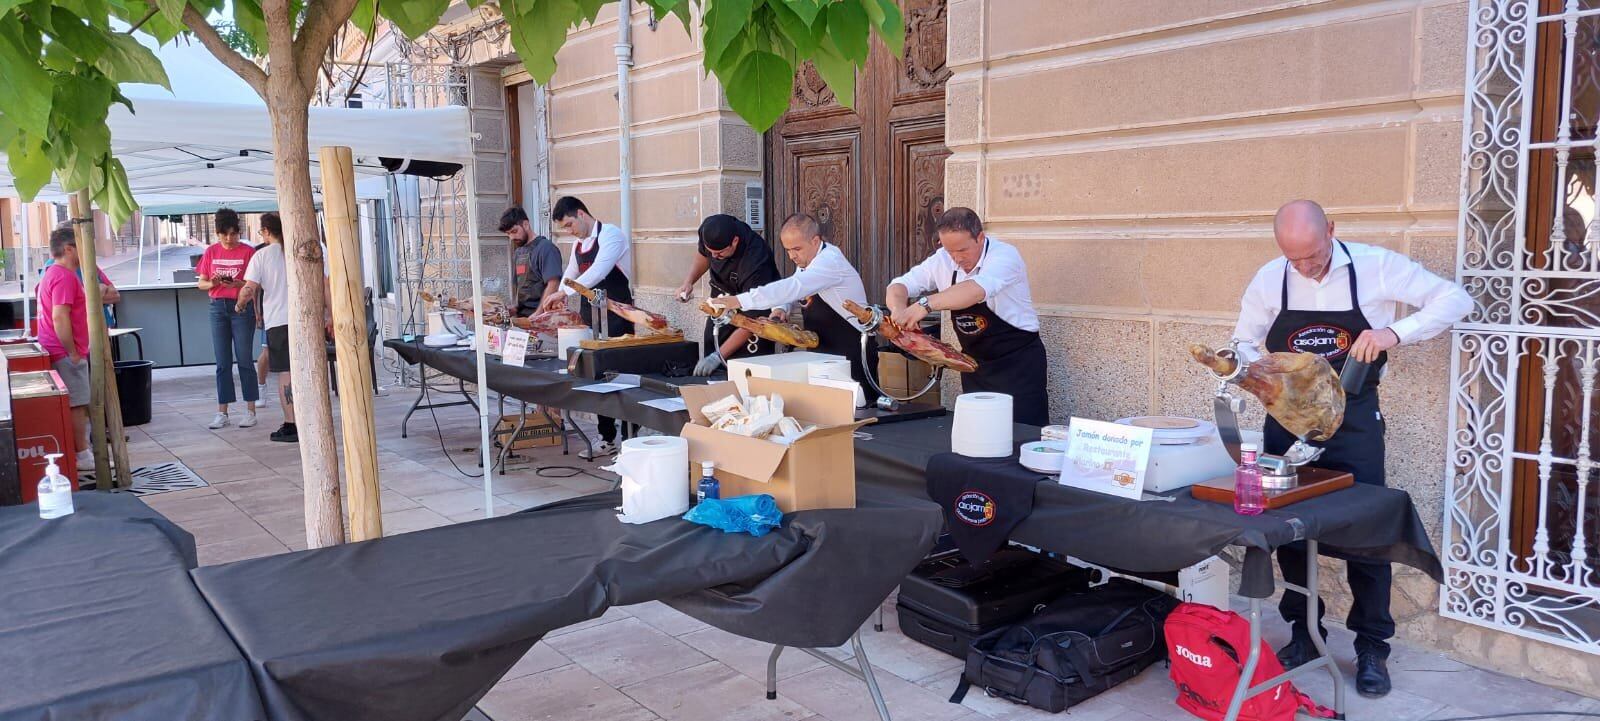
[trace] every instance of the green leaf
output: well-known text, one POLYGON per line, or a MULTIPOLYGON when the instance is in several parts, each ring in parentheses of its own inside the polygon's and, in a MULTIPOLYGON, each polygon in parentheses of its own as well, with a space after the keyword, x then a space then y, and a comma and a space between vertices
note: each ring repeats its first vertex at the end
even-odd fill
POLYGON ((51 12, 51 31, 52 43, 61 43, 78 58, 91 65, 96 64, 108 46, 107 34, 97 29, 84 24, 82 20, 57 5, 51 12))
POLYGON ((883 7, 879 4, 877 0, 844 0, 847 2, 860 2, 864 11, 873 27, 881 27, 885 19, 885 15, 883 7))
POLYGON ((266 22, 258 0, 232 0, 234 24, 237 30, 245 34, 257 48, 267 48, 268 38, 266 22))
POLYGON ((886 45, 897 58, 904 55, 905 31, 903 15, 900 9, 893 0, 866 0, 869 6, 876 1, 883 11, 883 20, 878 23, 879 33, 886 45))
POLYGON ((833 91, 838 102, 845 107, 854 108, 854 95, 856 80, 856 66, 841 55, 831 38, 824 38, 819 47, 818 51, 811 59, 819 75, 833 91))
POLYGON ((378 11, 377 0, 358 0, 352 11, 350 21, 368 39, 372 38, 378 11))
MULTIPOLYGON (((596 19, 600 10, 612 0, 578 0, 580 17, 583 21, 592 24, 596 19)), ((575 22, 574 25, 580 24, 575 22)))
POLYGON ((783 57, 769 52, 757 50, 746 54, 738 68, 725 82, 729 105, 758 132, 764 132, 780 118, 787 108, 794 77, 794 67, 783 57))
POLYGON ((121 33, 114 33, 109 36, 110 43, 96 68, 116 83, 145 83, 159 85, 171 91, 169 79, 160 61, 153 51, 141 44, 134 37, 121 33))
POLYGON ((98 27, 107 27, 110 15, 110 6, 103 0, 52 0, 52 4, 62 8, 98 27))
POLYGON ((788 9, 797 15, 809 26, 814 26, 824 6, 816 0, 778 0, 788 9))
POLYGON ((788 39, 802 57, 808 57, 816 52, 819 40, 813 33, 811 27, 782 0, 766 0, 766 4, 784 37, 788 39))
POLYGON ((42 137, 47 135, 52 104, 52 92, 50 76, 40 64, 39 52, 29 40, 19 18, 12 14, 0 16, 0 68, 5 68, 0 73, 0 113, 11 119, 23 131, 42 137))
POLYGON ((169 22, 181 24, 183 12, 186 5, 186 0, 156 0, 157 6, 160 12, 160 16, 169 22))
POLYGON ((541 85, 549 82, 556 69, 555 54, 565 42, 567 31, 578 18, 580 9, 573 0, 504 0, 502 6, 510 26, 512 43, 530 75, 541 85))
POLYGON ((14 8, 22 4, 23 0, 0 0, 0 17, 8 13, 14 8))
POLYGON ((828 34, 843 57, 860 66, 866 61, 869 49, 870 30, 866 14, 857 0, 847 0, 828 5, 828 34))
POLYGON ((43 148, 42 138, 26 133, 17 133, 5 147, 10 171, 15 178, 14 183, 17 190, 24 202, 31 202, 40 189, 49 182, 52 175, 52 166, 43 148))
POLYGON ((380 4, 377 9, 380 14, 391 21, 407 38, 415 40, 437 25, 440 18, 449 5, 449 0, 396 0, 388 3, 380 4))
POLYGON ((735 38, 745 30, 751 18, 753 7, 753 0, 708 0, 704 10, 705 36, 705 65, 710 68, 727 67, 732 59, 723 59, 723 55, 735 38))

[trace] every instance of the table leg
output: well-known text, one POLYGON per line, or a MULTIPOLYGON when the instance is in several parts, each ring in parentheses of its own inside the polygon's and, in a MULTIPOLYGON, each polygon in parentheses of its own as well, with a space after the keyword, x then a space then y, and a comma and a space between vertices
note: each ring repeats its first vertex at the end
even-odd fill
POLYGON ((479 410, 477 406, 476 399, 469 393, 465 390, 465 381, 458 378, 458 388, 459 392, 474 409, 475 411, 479 410))
POLYGON ((852 644, 856 659, 881 721, 892 721, 881 691, 877 683, 865 650, 860 638, 859 629, 852 637, 852 644))
MULTIPOLYGON (((861 634, 859 628, 852 636, 851 642, 855 657, 854 666, 831 655, 820 649, 812 648, 804 648, 798 649, 864 682, 878 714, 880 721, 892 721, 880 688, 877 683, 864 647, 860 639, 861 634)), ((778 648, 769 659, 769 698, 775 698, 775 671, 778 648)))
POLYGON ((775 645, 773 650, 769 657, 767 664, 767 686, 766 697, 769 701, 777 699, 777 664, 784 647, 780 645, 775 645))
POLYGON ((885 612, 882 603, 878 606, 876 621, 874 625, 874 629, 876 632, 880 632, 884 631, 884 618, 885 612))
POLYGON ((145 354, 142 343, 142 338, 139 332, 136 331, 130 334, 134 339, 136 343, 136 347, 139 354, 139 360, 145 360, 145 354))
POLYGON ((1260 659, 1261 633, 1261 600, 1253 597, 1249 599, 1248 617, 1250 628, 1249 652, 1225 716, 1223 721, 1237 721, 1243 703, 1250 695, 1250 684, 1260 659))
POLYGON ((401 435, 403 439, 407 437, 407 425, 410 418, 419 408, 422 404, 427 392, 426 384, 427 380, 425 376, 422 381, 423 386, 419 391, 417 398, 403 418, 402 422, 401 435))
MULTIPOLYGON (((1318 561, 1318 541, 1308 538, 1306 545, 1307 571, 1307 610, 1306 627, 1313 630, 1318 629, 1318 619, 1321 601, 1319 577, 1320 565, 1318 561)), ((1342 681, 1342 674, 1326 648, 1326 642, 1320 633, 1313 632, 1311 636, 1313 644, 1322 659, 1326 661, 1325 666, 1331 678, 1334 690, 1334 710, 1337 718, 1344 719, 1344 697, 1345 691, 1342 681)))

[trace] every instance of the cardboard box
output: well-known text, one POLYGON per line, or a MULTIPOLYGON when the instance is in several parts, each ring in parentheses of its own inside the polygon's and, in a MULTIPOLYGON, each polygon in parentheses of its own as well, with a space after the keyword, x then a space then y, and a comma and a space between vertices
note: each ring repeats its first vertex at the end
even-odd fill
POLYGON ((520 450, 561 445, 561 429, 559 425, 551 422, 541 413, 530 412, 525 415, 525 425, 515 438, 510 438, 517 426, 519 417, 514 414, 502 416, 493 429, 494 438, 502 447, 509 444, 511 450, 520 450))
MULTIPOLYGON (((903 354, 884 350, 878 353, 878 382, 883 390, 895 396, 903 398, 922 389, 928 382, 934 371, 933 366, 919 359, 912 358, 903 354)), ((911 402, 940 403, 940 388, 936 385, 911 402)))
POLYGON ((747 384, 748 379, 756 377, 805 384, 808 380, 808 367, 810 362, 841 359, 843 356, 805 351, 796 351, 769 355, 739 358, 727 361, 728 378, 737 385, 741 395, 752 395, 747 384))
POLYGON ((778 395, 784 399, 784 413, 816 428, 788 445, 711 429, 701 407, 737 392, 734 382, 683 386, 680 390, 692 420, 679 434, 688 440, 691 487, 700 479, 699 463, 708 460, 714 462, 723 498, 765 493, 773 496, 782 512, 828 508, 855 508, 854 430, 874 420, 855 421, 852 393, 844 390, 754 377, 746 380, 754 395, 778 395))

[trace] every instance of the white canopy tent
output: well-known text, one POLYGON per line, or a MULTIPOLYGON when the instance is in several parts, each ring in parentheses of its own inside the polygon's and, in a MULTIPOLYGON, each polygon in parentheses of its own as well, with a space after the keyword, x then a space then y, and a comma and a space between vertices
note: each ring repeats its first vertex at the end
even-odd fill
MULTIPOLYGON (((264 103, 239 79, 198 46, 171 45, 158 51, 173 83, 173 93, 152 86, 124 85, 123 90, 134 102, 135 112, 115 104, 106 120, 112 134, 112 153, 125 165, 133 196, 142 206, 201 201, 233 202, 275 200, 271 125, 264 103)), ((362 176, 378 178, 385 174, 378 157, 407 158, 456 163, 466 166, 467 220, 474 307, 482 309, 482 272, 479 246, 473 137, 466 107, 419 110, 311 108, 308 134, 314 187, 320 187, 316 149, 329 146, 349 146, 355 159, 359 193, 382 198, 382 182, 360 182, 362 176)), ((492 462, 486 383, 479 383, 477 388, 486 515, 493 513, 492 462)), ((0 154, 0 196, 18 196, 4 154, 0 154)), ((56 184, 41 190, 40 199, 61 201, 66 195, 56 184)), ((486 379, 486 353, 482 343, 476 348, 478 379, 486 379)), ((483 339, 482 312, 475 314, 477 337, 483 339)), ((28 238, 25 233, 23 257, 26 264, 28 238)), ((31 300, 24 291, 25 317, 31 300)))

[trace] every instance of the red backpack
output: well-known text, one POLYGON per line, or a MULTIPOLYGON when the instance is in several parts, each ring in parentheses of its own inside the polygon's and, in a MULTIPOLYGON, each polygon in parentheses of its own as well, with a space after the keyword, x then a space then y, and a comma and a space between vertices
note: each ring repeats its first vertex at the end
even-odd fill
MULTIPOLYGON (((1164 627, 1171 677, 1178 690, 1177 704, 1188 712, 1208 721, 1220 721, 1224 718, 1242 672, 1250 636, 1249 622, 1238 614, 1202 604, 1182 603, 1167 617, 1164 627)), ((1333 718, 1334 712, 1317 704, 1286 680, 1270 691, 1252 697, 1244 702, 1238 717, 1239 721, 1291 721, 1301 708, 1314 717, 1333 718)), ((1283 673, 1284 669, 1269 646, 1262 640, 1260 656, 1250 685, 1257 685, 1283 673)))

